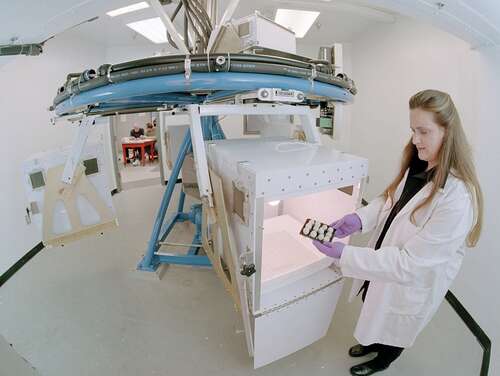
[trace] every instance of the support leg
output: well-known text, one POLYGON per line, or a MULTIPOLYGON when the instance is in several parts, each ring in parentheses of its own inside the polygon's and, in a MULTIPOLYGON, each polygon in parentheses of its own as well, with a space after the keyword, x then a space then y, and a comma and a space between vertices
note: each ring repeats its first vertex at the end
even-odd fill
POLYGON ((127 160, 127 150, 126 146, 122 144, 123 161, 124 165, 125 166, 126 166, 127 160))
POLYGON ((175 187, 176 181, 178 177, 187 152, 191 145, 190 131, 187 131, 182 144, 170 177, 169 178, 157 215, 146 253, 138 266, 138 269, 146 271, 155 271, 159 265, 159 258, 154 256, 159 247, 158 244, 161 228, 175 187))

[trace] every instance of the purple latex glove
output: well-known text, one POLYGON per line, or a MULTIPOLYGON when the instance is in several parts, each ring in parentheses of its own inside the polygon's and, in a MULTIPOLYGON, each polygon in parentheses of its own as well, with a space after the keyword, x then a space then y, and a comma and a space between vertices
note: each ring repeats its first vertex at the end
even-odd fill
POLYGON ((335 230, 334 236, 338 238, 343 238, 361 230, 362 226, 361 220, 356 213, 352 213, 346 215, 340 219, 332 223, 331 225, 335 230))
POLYGON ((319 251, 328 256, 331 257, 339 259, 340 258, 342 253, 345 246, 345 244, 341 242, 332 242, 334 243, 325 242, 323 243, 317 240, 313 240, 313 244, 319 251))

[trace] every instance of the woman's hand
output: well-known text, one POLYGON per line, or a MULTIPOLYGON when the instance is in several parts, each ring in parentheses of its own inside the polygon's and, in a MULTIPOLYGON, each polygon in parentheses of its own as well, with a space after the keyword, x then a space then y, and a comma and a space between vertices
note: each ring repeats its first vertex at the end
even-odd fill
POLYGON ((338 259, 340 258, 342 253, 345 246, 345 244, 341 242, 332 242, 334 243, 325 242, 323 243, 317 240, 313 240, 313 244, 319 251, 328 256, 334 258, 338 259))
POLYGON ((337 221, 333 222, 330 226, 332 226, 335 230, 334 236, 338 238, 343 238, 361 230, 362 226, 361 220, 356 213, 352 213, 346 215, 337 221))

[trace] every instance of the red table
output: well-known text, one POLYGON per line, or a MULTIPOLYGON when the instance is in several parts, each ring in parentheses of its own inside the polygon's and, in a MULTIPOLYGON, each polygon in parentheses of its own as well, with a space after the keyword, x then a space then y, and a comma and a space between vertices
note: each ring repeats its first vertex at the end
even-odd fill
POLYGON ((134 141, 122 142, 122 148, 124 165, 126 166, 127 160, 127 149, 132 148, 141 148, 141 164, 145 166, 145 151, 146 147, 149 147, 149 155, 151 159, 154 154, 155 149, 154 148, 156 141, 155 139, 141 139, 134 141))

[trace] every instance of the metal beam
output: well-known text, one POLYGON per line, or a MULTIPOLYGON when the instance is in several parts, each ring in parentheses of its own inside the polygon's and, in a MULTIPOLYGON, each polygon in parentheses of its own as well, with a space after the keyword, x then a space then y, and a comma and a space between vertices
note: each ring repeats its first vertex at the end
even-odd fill
POLYGON ((166 13, 161 4, 158 0, 148 0, 148 2, 155 11, 157 13, 167 29, 168 32, 172 37, 179 50, 183 53, 189 55, 189 51, 186 45, 180 36, 170 18, 166 13))

